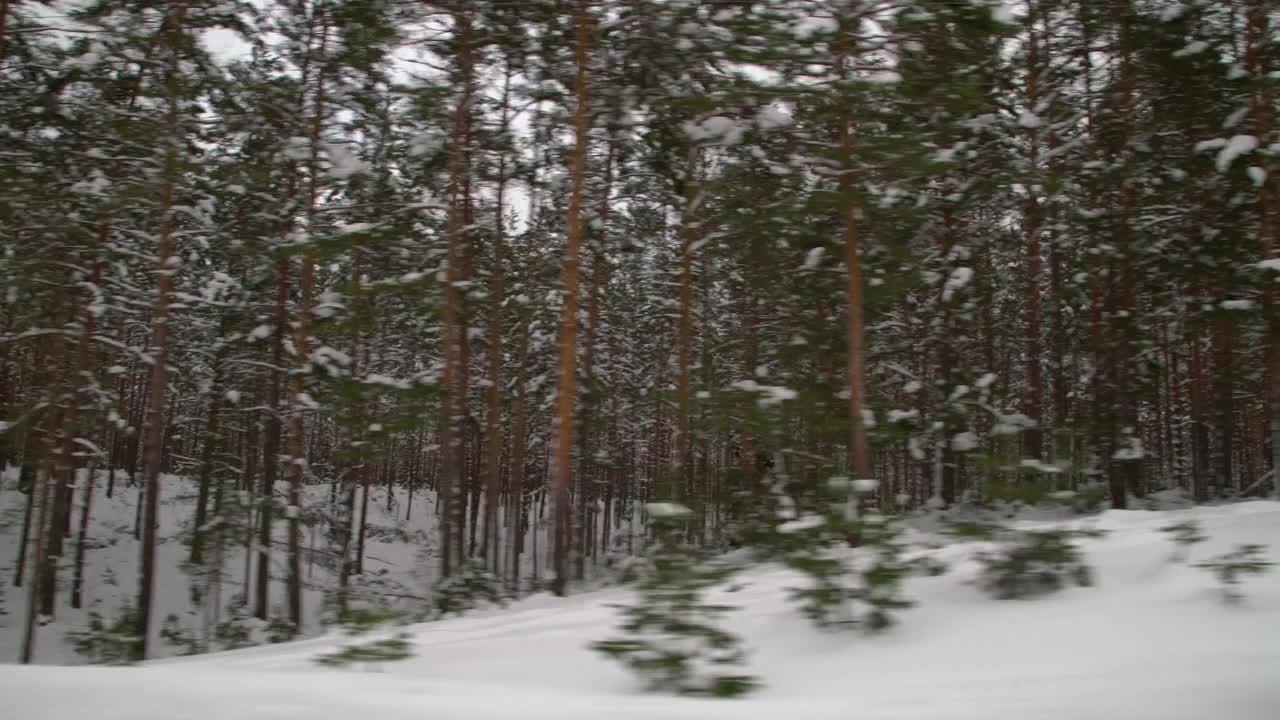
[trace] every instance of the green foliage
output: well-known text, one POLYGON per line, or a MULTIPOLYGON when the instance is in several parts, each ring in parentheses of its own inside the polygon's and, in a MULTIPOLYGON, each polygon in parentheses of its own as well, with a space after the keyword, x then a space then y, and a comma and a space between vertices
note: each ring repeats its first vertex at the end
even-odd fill
MULTIPOLYGON (((395 635, 361 643, 345 645, 337 651, 316 657, 315 663, 329 667, 347 667, 358 663, 370 664, 407 659, 413 655, 412 646, 406 633, 398 631, 395 635)), ((343 613, 341 620, 348 636, 364 636, 399 621, 403 615, 393 611, 377 608, 352 608, 343 613)))
POLYGON ((231 650, 251 647, 257 644, 253 641, 250 629, 242 617, 235 617, 217 624, 214 629, 214 638, 222 650, 231 650))
POLYGON ((972 540, 983 541, 991 541, 996 539, 1005 529, 996 523, 987 523, 979 521, 960 520, 946 522, 945 534, 962 541, 972 540))
POLYGON ((846 517, 849 500, 840 498, 841 493, 830 484, 825 489, 804 485, 791 495, 782 495, 781 515, 790 519, 776 526, 771 543, 778 553, 783 564, 806 577, 808 585, 788 588, 789 599, 798 604, 802 613, 820 628, 857 625, 857 621, 850 603, 855 594, 847 558, 847 537, 852 528, 846 517))
POLYGON ((901 583, 913 568, 902 559, 896 526, 889 517, 871 510, 870 494, 878 487, 874 480, 851 481, 842 477, 831 478, 825 483, 804 482, 786 483, 786 475, 779 475, 779 486, 788 486, 791 492, 781 497, 781 510, 792 519, 777 526, 772 541, 783 564, 809 578, 809 585, 788 589, 790 598, 799 604, 802 613, 819 628, 858 627, 872 632, 893 624, 892 611, 909 608, 913 603, 901 597, 901 583), (851 552, 848 548, 851 538, 859 546, 851 552))
POLYGON ((439 615, 461 614, 479 607, 486 603, 503 606, 507 598, 500 579, 487 569, 482 560, 472 559, 453 575, 440 581, 436 586, 434 598, 435 609, 439 615))
POLYGON ((237 594, 231 598, 230 616, 213 627, 213 641, 220 650, 233 650, 256 646, 263 643, 259 630, 263 627, 263 622, 250 616, 243 595, 237 594))
POLYGON ((1021 531, 996 550, 979 554, 978 559, 985 567, 978 584, 988 593, 999 599, 1028 598, 1055 592, 1073 583, 1080 586, 1093 585, 1093 573, 1073 540, 1079 537, 1096 536, 1096 531, 1079 531, 1064 529, 1021 531))
POLYGON ((395 636, 358 644, 347 645, 337 651, 319 656, 314 660, 318 664, 328 667, 347 667, 358 663, 369 664, 403 660, 413 657, 412 646, 406 633, 399 633, 395 636))
POLYGON ((1194 566, 1212 572, 1217 578, 1222 587, 1223 601, 1229 604, 1237 604, 1244 600, 1244 594, 1238 589, 1244 575, 1260 575, 1268 571, 1275 563, 1262 559, 1265 546, 1258 544, 1240 544, 1235 549, 1194 566))
POLYGON ((124 607, 120 612, 115 621, 108 625, 100 613, 93 611, 88 612, 89 624, 88 630, 68 632, 66 637, 77 653, 86 658, 93 664, 116 665, 127 665, 136 662, 134 655, 139 636, 139 625, 136 612, 131 607, 124 607))
POLYGON ((1058 506, 1070 508, 1079 514, 1093 514, 1102 510, 1107 498, 1107 491, 1105 485, 1098 483, 1086 483, 1076 490, 1057 490, 1052 479, 1047 477, 1038 477, 1030 479, 1023 479, 1007 484, 990 484, 983 487, 982 500, 988 503, 1008 503, 1027 506, 1058 506))
POLYGON ((350 634, 356 635, 370 632, 380 626, 400 620, 401 615, 393 611, 375 608, 350 608, 341 616, 340 621, 350 634))
POLYGON ((269 618, 266 629, 268 641, 273 644, 285 642, 289 641, 295 638, 297 634, 297 628, 293 623, 281 616, 277 615, 269 618))
POLYGON ((593 643, 593 649, 620 661, 646 679, 650 691, 709 697, 733 697, 746 694, 758 686, 757 678, 749 675, 724 671, 745 662, 745 655, 737 637, 717 624, 718 619, 731 610, 731 606, 706 602, 702 594, 725 581, 737 570, 730 565, 701 557, 681 542, 683 524, 675 517, 657 517, 654 522, 658 529, 658 543, 637 585, 638 598, 632 605, 618 605, 625 619, 621 627, 624 637, 593 643))
POLYGON ((1176 562, 1185 562, 1188 558, 1189 553, 1192 546, 1208 539, 1202 532, 1199 523, 1194 520, 1188 520, 1161 528, 1161 532, 1166 533, 1177 546, 1172 559, 1176 562))
POLYGON ((857 533, 863 544, 855 553, 854 572, 861 580, 853 598, 862 609, 858 616, 859 622, 871 632, 890 627, 894 622, 893 612, 910 608, 915 604, 901 595, 902 582, 911 572, 912 566, 903 560, 898 528, 889 516, 874 512, 859 516, 857 533))
POLYGON ((178 655, 193 655, 204 652, 203 645, 197 637, 188 632, 176 614, 169 614, 165 619, 160 630, 160 637, 173 646, 178 648, 178 655))

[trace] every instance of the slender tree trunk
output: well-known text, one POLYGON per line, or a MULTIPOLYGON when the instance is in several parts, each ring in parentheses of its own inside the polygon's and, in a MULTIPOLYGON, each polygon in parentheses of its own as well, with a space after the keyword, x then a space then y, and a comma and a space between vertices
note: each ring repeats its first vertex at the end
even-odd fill
POLYGON ((138 661, 147 658, 153 611, 153 601, 156 579, 156 553, 161 466, 165 433, 164 400, 168 381, 170 300, 177 267, 172 265, 175 193, 183 142, 180 125, 181 79, 180 57, 185 43, 185 20, 186 6, 184 0, 174 0, 169 4, 168 55, 166 71, 166 145, 160 215, 159 246, 157 252, 157 286, 154 307, 150 393, 151 401, 146 429, 145 456, 146 491, 140 583, 138 603, 139 629, 134 655, 138 661))
MULTIPOLYGON (((338 601, 340 614, 345 616, 348 610, 350 577, 353 570, 352 552, 355 515, 355 501, 357 490, 357 476, 363 473, 367 459, 363 457, 363 443, 358 442, 366 424, 364 402, 358 399, 353 414, 356 420, 351 424, 354 428, 347 440, 347 451, 352 454, 351 458, 340 465, 339 473, 343 490, 339 500, 341 509, 336 520, 337 550, 339 554, 339 586, 338 601)), ((361 378, 364 367, 361 362, 364 352, 362 334, 358 324, 353 327, 351 335, 351 378, 361 378)), ((364 254, 362 249, 356 248, 353 253, 352 286, 357 289, 362 285, 364 254)), ((411 507, 413 494, 411 485, 409 499, 411 507)), ((418 437, 418 453, 421 446, 421 433, 418 437)))
POLYGON ((282 393, 284 365, 284 339, 288 330, 287 303, 289 288, 289 268, 287 259, 280 259, 276 265, 276 293, 274 310, 275 328, 273 339, 266 419, 267 423, 264 433, 258 533, 258 561, 256 567, 254 617, 267 620, 269 612, 270 554, 272 542, 272 524, 274 512, 274 491, 279 469, 282 434, 282 420, 280 416, 283 410, 282 393))
POLYGON ((695 247, 699 231, 696 216, 702 193, 698 180, 699 147, 691 141, 685 149, 685 162, 681 179, 683 187, 683 204, 680 223, 681 248, 680 252, 681 272, 677 350, 676 403, 676 440, 675 455, 669 485, 662 495, 665 501, 674 502, 683 495, 686 502, 692 502, 692 459, 690 366, 692 353, 693 270, 695 247), (683 484, 684 492, 679 491, 683 484))
POLYGON ((52 428, 58 427, 58 409, 54 408, 48 418, 42 452, 43 456, 31 491, 38 500, 37 520, 33 535, 35 544, 32 555, 34 561, 28 591, 28 609, 20 658, 21 664, 29 664, 34 660, 37 627, 40 623, 41 615, 38 611, 42 584, 47 576, 43 568, 47 561, 47 537, 51 514, 50 507, 54 499, 52 489, 54 481, 53 456, 57 440, 52 428))
MULTIPOLYGON (((852 120, 849 111, 842 111, 838 130, 842 167, 839 179, 840 206, 846 271, 847 324, 846 328, 849 431, 847 460, 850 473, 856 478, 870 479, 873 471, 863 415, 865 404, 865 371, 863 283, 860 250, 860 240, 853 184, 853 151, 852 120)), ((847 73, 846 57, 841 55, 838 59, 842 75, 847 73)))
POLYGON ((357 546, 355 562, 355 574, 362 574, 365 554, 369 500, 373 467, 372 463, 364 463, 361 469, 361 478, 362 488, 360 521, 357 536, 357 546))
MULTIPOLYGON (((1264 295, 1264 309, 1267 326, 1264 362, 1266 379, 1265 398, 1268 412, 1271 453, 1272 488, 1275 499, 1280 500, 1280 298, 1275 290, 1276 279, 1268 276, 1268 285, 1264 295)), ((1271 30, 1270 13, 1274 11, 1274 5, 1263 0, 1248 0, 1246 36, 1246 63, 1251 79, 1270 77, 1272 52, 1268 52, 1271 30)), ((1258 190, 1258 232, 1263 255, 1267 258, 1280 257, 1280 204, 1277 200, 1277 181, 1271 174, 1267 174, 1258 190)), ((1267 147, 1273 142, 1275 109, 1272 88, 1267 82, 1257 81, 1251 97, 1251 117, 1254 123, 1254 134, 1262 147, 1267 147)))
MULTIPOLYGON (((74 370, 71 374, 70 396, 61 417, 61 450, 55 456, 55 478, 53 524, 48 542, 48 555, 56 560, 44 566, 48 575, 42 585, 42 613, 51 617, 55 614, 55 603, 57 587, 57 559, 63 557, 66 538, 70 536, 72 509, 77 470, 77 441, 87 424, 80 413, 82 383, 86 382, 92 359, 92 339, 96 323, 96 314, 87 307, 83 313, 75 360, 74 370)), ((94 265, 89 281, 95 293, 101 279, 104 263, 100 258, 94 265)), ((104 219, 98 225, 97 237, 100 250, 107 245, 109 226, 104 219)))
MULTIPOLYGON (((1196 502, 1206 502, 1209 498, 1208 485, 1209 467, 1208 430, 1206 424, 1207 411, 1204 384, 1205 369, 1201 345, 1202 341, 1199 332, 1193 328, 1191 333, 1190 372, 1192 463, 1192 486, 1193 496, 1196 502)), ((1193 297, 1197 297, 1199 293, 1193 288, 1192 293, 1193 297)))
POLYGON ((590 287, 587 302, 587 321, 583 355, 583 385, 579 410, 580 428, 577 439, 579 448, 576 496, 578 526, 575 551, 575 579, 584 580, 586 560, 592 549, 592 523, 594 499, 593 478, 594 463, 591 456, 591 431, 596 394, 594 364, 595 358, 594 349, 599 318, 599 295, 604 275, 604 259, 598 251, 594 256, 590 287))
POLYGON ((1212 337, 1214 362, 1213 369, 1213 387, 1218 413, 1218 442, 1216 446, 1216 483, 1218 493, 1222 494, 1235 485, 1233 458, 1236 447, 1236 415, 1234 397, 1234 378, 1235 332, 1233 319, 1221 314, 1214 323, 1212 337))
POLYGON ((524 543, 526 510, 525 473, 527 430, 527 396, 530 323, 528 310, 521 310, 525 315, 520 328, 519 349, 519 358, 516 382, 516 401, 514 409, 513 442, 511 476, 509 480, 518 510, 515 514, 515 521, 513 529, 515 540, 512 544, 511 574, 514 588, 519 590, 520 566, 524 543))
POLYGON ((78 537, 74 562, 73 581, 70 603, 72 608, 80 609, 82 605, 84 582, 84 565, 87 551, 88 529, 90 518, 95 484, 94 480, 95 468, 96 463, 92 462, 88 465, 87 472, 86 485, 83 496, 83 502, 79 519, 78 537))
MULTIPOLYGON (((208 414, 205 426, 204 441, 198 479, 197 503, 194 516, 194 524, 189 557, 190 564, 199 567, 204 561, 205 526, 207 522, 207 508, 213 480, 214 466, 222 441, 220 421, 225 392, 224 387, 224 367, 229 348, 225 343, 218 347, 213 360, 212 377, 208 394, 208 414)), ((219 341, 229 333, 231 326, 228 314, 219 323, 219 341)))
MULTIPOLYGON (((305 423, 304 419, 306 386, 306 370, 310 362, 311 325, 315 279, 315 260, 309 250, 303 254, 301 261, 298 319, 294 345, 298 367, 295 377, 289 418, 290 464, 287 517, 288 521, 288 559, 289 569, 287 595, 290 624, 295 635, 303 630, 301 543, 302 490, 305 483, 307 463, 305 423)), ((325 73, 318 69, 315 73, 316 86, 309 142, 308 183, 305 210, 306 231, 310 237, 316 234, 316 211, 319 188, 319 160, 321 137, 325 113, 325 73)), ((321 14, 315 21, 320 23, 318 57, 322 69, 326 57, 330 26, 329 19, 321 14)), ((317 4, 312 12, 322 13, 317 4)))
MULTIPOLYGON (((1043 436, 1043 380, 1042 373, 1040 280, 1041 254, 1040 238, 1042 210, 1036 191, 1038 182, 1027 183, 1027 197, 1024 218, 1026 265, 1026 288, 1024 298, 1026 317, 1025 347, 1027 368, 1024 395, 1024 412, 1035 425, 1023 433, 1023 453, 1025 457, 1037 459, 1042 458, 1043 436)), ((1028 40, 1026 78, 1027 111, 1035 113, 1039 100, 1040 61, 1038 36, 1036 26, 1036 4, 1032 3, 1028 19, 1028 40)), ((1036 126, 1028 130, 1029 171, 1034 179, 1038 171, 1039 153, 1039 131, 1036 126)))
MULTIPOLYGON (((1134 269, 1134 235, 1132 219, 1136 197, 1132 179, 1127 179, 1119 190, 1119 203, 1116 232, 1119 249, 1118 274, 1112 286, 1113 305, 1111 314, 1113 335, 1110 349, 1114 396, 1104 400, 1112 405, 1111 438, 1108 468, 1112 506, 1116 509, 1126 509, 1129 493, 1138 491, 1142 467, 1142 453, 1134 451, 1139 439, 1138 400, 1134 389, 1136 361, 1133 339, 1136 328, 1136 279, 1134 269)), ((1119 140, 1112 155, 1111 162, 1128 161, 1134 128, 1134 112, 1135 72, 1133 67, 1132 8, 1130 0, 1114 0, 1114 14, 1119 17, 1119 55, 1118 84, 1120 96, 1119 140)))
POLYGON ((27 496, 21 535, 15 567, 13 584, 14 588, 23 586, 28 554, 27 548, 30 541, 33 517, 39 504, 39 496, 36 491, 37 475, 36 457, 41 446, 37 423, 26 427, 23 443, 24 447, 20 470, 18 488, 26 492, 27 496))
POLYGON ((450 204, 447 235, 448 239, 444 318, 444 383, 446 394, 441 434, 444 459, 439 491, 442 576, 449 576, 465 551, 460 520, 465 509, 463 428, 462 424, 466 414, 467 365, 464 351, 466 327, 462 309, 463 298, 459 285, 465 276, 466 221, 463 199, 468 149, 466 145, 473 101, 473 36, 471 18, 460 9, 454 15, 458 46, 458 60, 462 90, 454 113, 449 161, 450 182, 449 186, 450 204))
POLYGON ((574 428, 574 405, 577 365, 577 325, 579 270, 589 125, 588 84, 588 56, 590 37, 589 0, 578 0, 576 11, 576 72, 574 92, 576 98, 575 123, 575 146, 572 157, 571 181, 563 275, 564 299, 560 332, 556 416, 554 506, 555 520, 554 547, 554 578, 552 590, 558 596, 565 596, 568 590, 571 516, 570 493, 573 471, 571 464, 574 428))
MULTIPOLYGON (((486 395, 485 464, 485 533, 481 550, 487 564, 496 574, 502 553, 499 544, 499 507, 501 440, 499 391, 502 381, 502 336, 503 318, 502 309, 505 298, 505 248, 504 244, 507 176, 507 152, 500 151, 498 169, 496 207, 493 247, 493 265, 490 288, 491 293, 488 335, 489 383, 486 395)), ((504 78, 500 117, 500 132, 505 135, 509 130, 510 88, 512 68, 508 65, 504 78)))

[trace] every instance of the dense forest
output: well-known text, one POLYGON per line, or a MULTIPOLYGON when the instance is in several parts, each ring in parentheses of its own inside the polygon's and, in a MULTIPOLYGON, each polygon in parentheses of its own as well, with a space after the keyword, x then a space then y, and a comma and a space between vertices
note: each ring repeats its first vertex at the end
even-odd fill
POLYGON ((1270 0, 422 0, 96 0, 78 5, 0 0, 0 464, 11 466, 25 504, 9 587, 29 593, 27 645, 44 618, 80 604, 93 496, 136 489, 139 548, 136 657, 147 657, 157 582, 190 582, 196 597, 234 575, 245 611, 265 621, 278 604, 287 635, 305 630, 304 562, 328 567, 323 591, 341 613, 359 592, 373 489, 401 514, 436 512, 433 578, 488 576, 510 590, 567 592, 650 544, 654 519, 681 510, 680 544, 714 551, 745 545, 785 509, 842 480, 859 490, 857 505, 894 515, 930 508, 1067 498, 1082 506, 1138 507, 1153 493, 1180 491, 1196 502, 1280 493, 1272 474, 1280 455, 1280 199, 1277 195, 1277 6, 1270 0), (196 489, 184 526, 182 578, 156 577, 162 486, 182 480, 196 489), (272 597, 272 573, 282 574, 285 597, 272 597))

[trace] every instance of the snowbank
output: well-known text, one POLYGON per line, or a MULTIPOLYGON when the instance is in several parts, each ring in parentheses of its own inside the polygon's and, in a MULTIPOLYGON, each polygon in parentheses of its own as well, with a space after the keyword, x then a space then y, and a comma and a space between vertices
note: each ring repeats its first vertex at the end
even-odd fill
POLYGON ((503 720, 592 720, 730 718, 984 720, 1048 718, 1134 720, 1273 720, 1280 708, 1280 572, 1245 581, 1246 602, 1236 608, 1222 605, 1214 579, 1204 570, 1169 561, 1173 546, 1159 528, 1184 519, 1198 519, 1211 540, 1192 549, 1192 563, 1246 542, 1268 543, 1270 560, 1280 559, 1280 503, 1256 502, 1169 512, 1110 512, 1086 522, 1108 531, 1107 537, 1084 542, 1098 585, 1031 601, 991 601, 968 583, 977 573, 973 544, 950 545, 937 553, 952 569, 941 577, 912 579, 907 591, 920 605, 902 616, 902 624, 881 637, 814 632, 783 598, 793 577, 778 569, 753 570, 726 599, 742 607, 731 620, 753 650, 750 668, 767 686, 745 701, 691 700, 640 695, 630 674, 586 649, 588 643, 608 635, 616 618, 607 604, 626 597, 621 589, 559 599, 539 595, 514 607, 410 628, 416 657, 377 668, 328 671, 312 660, 342 642, 338 637, 156 663, 141 669, 2 667, 0 685, 7 717, 76 720, 88 712, 97 720, 260 720, 304 717, 310 720, 503 720))

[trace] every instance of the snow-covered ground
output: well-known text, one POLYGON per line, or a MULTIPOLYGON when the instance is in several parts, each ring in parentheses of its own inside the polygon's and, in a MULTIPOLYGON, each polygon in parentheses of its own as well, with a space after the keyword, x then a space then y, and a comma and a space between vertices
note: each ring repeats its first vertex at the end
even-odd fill
POLYGON ((1104 538, 1084 541, 1098 584, 1034 600, 996 602, 968 583, 977 573, 974 544, 952 544, 937 552, 952 567, 944 576, 912 578, 906 593, 920 604, 902 615, 900 625, 880 636, 816 632, 785 600, 785 588, 795 579, 783 570, 762 567, 737 578, 744 587, 724 596, 740 607, 730 622, 753 649, 749 668, 766 687, 746 700, 692 700, 642 695, 636 680, 617 664, 597 656, 586 645, 612 635, 615 617, 609 603, 626 600, 627 590, 608 590, 559 599, 539 595, 507 608, 409 628, 415 657, 376 668, 321 669, 313 659, 347 641, 337 636, 220 654, 155 662, 141 669, 0 666, 3 717, 57 720, 263 720, 279 718, 388 720, 681 719, 728 718, 794 720, 906 718, 913 720, 1053 718, 1127 720, 1273 720, 1280 716, 1280 571, 1245 580, 1245 603, 1226 607, 1211 573, 1169 560, 1174 546, 1157 528, 1182 520, 1196 518, 1211 539, 1191 552, 1193 563, 1247 542, 1269 544, 1269 559, 1280 560, 1280 503, 1258 502, 1166 512, 1110 512, 1085 521, 1109 532, 1104 538))
MULTIPOLYGON (((84 608, 68 607, 82 500, 79 489, 74 500, 72 537, 67 539, 59 573, 59 592, 54 619, 37 633, 36 662, 43 664, 84 664, 66 637, 88 627, 90 611, 101 616, 108 624, 120 616, 122 609, 137 602, 140 547, 134 535, 140 491, 121 474, 109 499, 106 494, 106 473, 98 472, 88 533, 90 544, 86 554, 84 608)), ((411 502, 402 488, 388 500, 386 488, 376 488, 369 494, 369 527, 365 557, 365 575, 355 581, 357 592, 383 593, 393 601, 406 603, 429 595, 435 568, 434 496, 419 491, 411 502)), ((156 633, 165 617, 175 616, 186 634, 200 637, 208 628, 210 605, 192 603, 192 584, 202 585, 186 568, 197 487, 189 478, 164 475, 161 484, 161 506, 157 562, 156 633)), ((0 475, 0 662, 14 662, 18 657, 26 608, 27 589, 12 587, 26 497, 16 490, 17 468, 9 468, 0 475)), ((318 525, 303 532, 306 633, 318 633, 325 594, 337 584, 332 573, 313 559, 329 547, 323 531, 318 525)), ((217 619, 227 620, 238 595, 245 593, 246 559, 243 545, 236 544, 226 552, 221 605, 217 619)), ((273 615, 283 617, 287 574, 287 524, 275 523, 270 590, 273 615)), ((307 487, 307 507, 322 508, 328 499, 328 485, 307 487)), ((160 656, 176 654, 181 650, 158 637, 152 637, 153 652, 160 656)))

